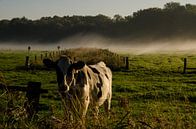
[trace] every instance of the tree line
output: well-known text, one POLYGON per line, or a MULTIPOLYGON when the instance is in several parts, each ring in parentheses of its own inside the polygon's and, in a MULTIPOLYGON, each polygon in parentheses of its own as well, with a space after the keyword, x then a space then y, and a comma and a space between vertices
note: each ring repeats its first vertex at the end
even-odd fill
POLYGON ((19 41, 24 41, 28 40, 41 41, 49 42, 56 41, 69 37, 79 33, 86 34, 90 33, 94 33, 112 38, 116 38, 141 39, 156 39, 173 38, 177 37, 195 39, 196 31, 196 5, 189 4, 183 5, 177 2, 171 2, 165 4, 163 8, 151 8, 139 10, 130 15, 123 17, 117 14, 112 18, 101 14, 94 16, 65 16, 61 17, 57 16, 51 17, 43 17, 37 20, 31 20, 24 17, 20 18, 14 18, 10 20, 0 20, 0 41, 10 41, 14 40, 19 41))

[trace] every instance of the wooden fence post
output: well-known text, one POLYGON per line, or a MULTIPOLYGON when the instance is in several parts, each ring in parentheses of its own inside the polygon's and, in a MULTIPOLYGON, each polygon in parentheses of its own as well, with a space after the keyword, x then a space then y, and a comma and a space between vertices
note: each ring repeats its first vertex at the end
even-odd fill
POLYGON ((120 57, 121 56, 117 55, 117 67, 120 68, 121 67, 120 64, 120 57))
POLYGON ((25 66, 28 70, 29 66, 29 56, 26 56, 25 65, 25 66))
POLYGON ((184 66, 183 73, 185 74, 186 73, 187 65, 187 58, 184 58, 184 66))
POLYGON ((47 53, 45 53, 45 58, 47 58, 47 53))
POLYGON ((37 62, 37 55, 35 55, 35 62, 37 62))
POLYGON ((129 69, 129 57, 125 57, 125 67, 128 71, 129 69))
POLYGON ((50 51, 49 56, 49 58, 52 59, 53 57, 52 58, 52 53, 50 51))
POLYGON ((33 116, 34 115, 38 112, 39 101, 41 90, 41 83, 39 82, 28 82, 26 97, 27 97, 27 103, 26 101, 25 106, 28 116, 28 117, 30 120, 33 116))
POLYGON ((55 58, 55 52, 54 51, 52 52, 53 58, 55 58))
POLYGON ((43 59, 43 54, 41 54, 40 59, 41 57, 41 62, 43 59))

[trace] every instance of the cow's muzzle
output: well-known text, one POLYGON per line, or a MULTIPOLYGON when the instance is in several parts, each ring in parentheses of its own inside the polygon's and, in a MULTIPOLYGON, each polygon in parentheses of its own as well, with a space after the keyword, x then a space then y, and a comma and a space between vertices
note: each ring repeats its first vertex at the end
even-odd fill
POLYGON ((64 85, 60 87, 59 86, 59 91, 62 95, 62 93, 67 93, 69 90, 70 89, 68 85, 64 85))

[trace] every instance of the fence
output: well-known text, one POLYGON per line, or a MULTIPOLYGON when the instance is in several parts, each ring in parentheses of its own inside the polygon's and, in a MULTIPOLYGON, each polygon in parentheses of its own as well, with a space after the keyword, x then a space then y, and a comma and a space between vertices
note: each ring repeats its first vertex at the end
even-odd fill
POLYGON ((25 110, 26 109, 28 117, 30 120, 33 116, 33 115, 37 113, 38 111, 39 104, 40 94, 44 93, 48 93, 48 90, 44 89, 41 89, 41 83, 39 82, 28 82, 27 87, 15 86, 6 86, 2 84, 0 84, 0 89, 4 89, 8 91, 21 91, 26 92, 26 96, 27 100, 24 105, 25 110))
MULTIPOLYGON (((34 60, 32 61, 30 61, 30 57, 26 55, 25 66, 27 70, 30 69, 32 63, 29 62, 33 62, 33 64, 37 64, 35 63, 40 62, 42 63, 44 59, 48 58, 53 60, 55 61, 63 54, 67 55, 67 56, 71 57, 72 60, 75 61, 81 60, 87 63, 88 64, 94 64, 98 62, 99 61, 103 61, 113 70, 124 69, 129 70, 129 57, 127 57, 121 56, 106 49, 107 50, 103 49, 95 49, 95 50, 87 52, 85 50, 81 52, 81 50, 77 50, 73 51, 72 50, 58 51, 53 51, 49 52, 47 51, 43 53, 40 54, 40 57, 36 55, 34 56, 34 60)), ((32 56, 31 58, 33 59, 32 56)))
POLYGON ((30 69, 32 64, 39 64, 39 62, 43 63, 42 62, 45 58, 49 58, 50 59, 55 60, 59 58, 62 52, 60 51, 52 51, 48 52, 50 51, 46 51, 44 52, 43 52, 39 55, 35 54, 33 58, 33 56, 29 56, 29 54, 25 57, 25 61, 24 65, 27 70, 29 70, 30 69))
POLYGON ((183 73, 186 74, 187 72, 187 70, 192 70, 196 71, 196 68, 191 67, 193 68, 189 67, 188 68, 188 63, 187 58, 184 58, 184 62, 183 73))

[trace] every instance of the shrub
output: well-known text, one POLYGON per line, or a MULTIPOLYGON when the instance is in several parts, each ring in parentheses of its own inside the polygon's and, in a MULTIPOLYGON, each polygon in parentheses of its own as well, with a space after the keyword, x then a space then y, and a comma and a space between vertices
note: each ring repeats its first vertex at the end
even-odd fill
POLYGON ((77 61, 81 60, 90 65, 92 64, 99 63, 97 62, 101 61, 105 62, 107 66, 111 68, 113 70, 118 70, 124 67, 123 59, 124 58, 119 55, 110 51, 107 49, 88 48, 78 48, 74 49, 68 49, 64 51, 63 52, 62 54, 69 56, 72 60, 77 61))

